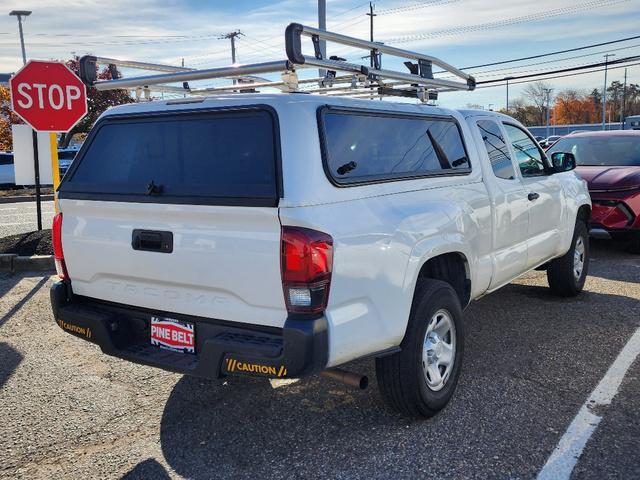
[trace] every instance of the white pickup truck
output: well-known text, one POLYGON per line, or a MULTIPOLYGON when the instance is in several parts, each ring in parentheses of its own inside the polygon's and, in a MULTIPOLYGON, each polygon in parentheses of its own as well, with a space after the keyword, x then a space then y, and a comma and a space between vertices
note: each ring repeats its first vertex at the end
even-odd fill
POLYGON ((578 294, 584 285, 589 259, 587 224, 591 206, 586 184, 574 174, 575 160, 570 153, 557 153, 549 160, 524 127, 510 117, 487 111, 455 111, 430 106, 300 94, 259 94, 253 93, 135 104, 112 108, 99 119, 58 190, 60 211, 52 227, 59 280, 52 288, 51 296, 56 322, 67 332, 98 344, 106 354, 180 373, 212 378, 228 375, 255 375, 296 378, 317 373, 363 357, 374 357, 380 392, 392 407, 410 416, 431 416, 444 407, 453 394, 461 368, 464 347, 463 310, 470 301, 486 295, 531 269, 546 268, 551 290, 564 297, 578 294))

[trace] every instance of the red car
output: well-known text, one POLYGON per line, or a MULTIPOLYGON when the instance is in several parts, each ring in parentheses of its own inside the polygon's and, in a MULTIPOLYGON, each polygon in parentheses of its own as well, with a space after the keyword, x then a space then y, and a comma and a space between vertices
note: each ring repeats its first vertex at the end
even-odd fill
POLYGON ((548 156, 555 152, 571 153, 575 156, 577 165, 576 173, 588 182, 588 186, 593 203, 590 232, 593 237, 630 241, 634 251, 640 254, 640 131, 600 131, 575 133, 562 138, 547 151, 548 156))

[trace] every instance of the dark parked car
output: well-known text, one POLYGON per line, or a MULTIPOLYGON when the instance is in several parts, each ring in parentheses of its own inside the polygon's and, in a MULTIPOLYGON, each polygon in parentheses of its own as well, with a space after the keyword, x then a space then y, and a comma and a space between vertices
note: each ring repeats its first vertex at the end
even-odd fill
POLYGON ((11 185, 15 184, 14 167, 14 161, 13 154, 9 152, 0 152, 0 185, 11 185))
POLYGON ((640 131, 599 131, 572 134, 562 138, 547 151, 548 156, 555 152, 573 153, 578 166, 576 172, 587 181, 593 204, 591 223, 591 232, 594 237, 630 240, 634 251, 640 253, 640 131))
POLYGON ((551 135, 545 139, 540 142, 539 142, 541 147, 546 149, 555 144, 558 140, 562 138, 562 136, 556 135, 551 135))

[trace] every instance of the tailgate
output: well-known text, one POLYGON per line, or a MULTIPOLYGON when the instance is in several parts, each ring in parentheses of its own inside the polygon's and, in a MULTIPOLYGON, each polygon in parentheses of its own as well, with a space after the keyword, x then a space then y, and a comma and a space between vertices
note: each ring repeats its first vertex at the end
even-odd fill
POLYGON ((66 263, 74 294, 150 309, 245 323, 282 327, 287 315, 283 295, 280 268, 280 225, 277 206, 279 194, 277 138, 274 113, 257 108, 230 111, 108 118, 97 125, 60 188, 59 201, 63 216, 62 241, 66 263))

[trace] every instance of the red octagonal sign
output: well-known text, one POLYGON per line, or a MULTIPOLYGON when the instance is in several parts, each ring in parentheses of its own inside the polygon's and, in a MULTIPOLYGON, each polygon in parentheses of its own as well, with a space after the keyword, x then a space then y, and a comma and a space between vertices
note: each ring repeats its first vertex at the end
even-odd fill
POLYGON ((85 86, 79 78, 63 63, 38 61, 30 61, 10 79, 12 110, 35 130, 46 132, 68 132, 87 112, 87 103, 85 86))

